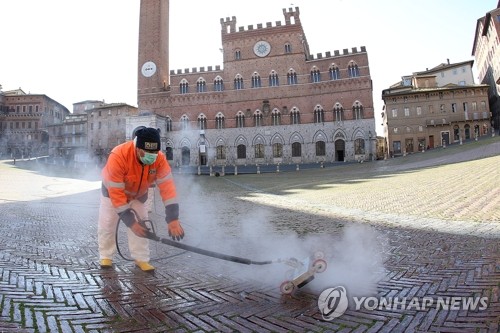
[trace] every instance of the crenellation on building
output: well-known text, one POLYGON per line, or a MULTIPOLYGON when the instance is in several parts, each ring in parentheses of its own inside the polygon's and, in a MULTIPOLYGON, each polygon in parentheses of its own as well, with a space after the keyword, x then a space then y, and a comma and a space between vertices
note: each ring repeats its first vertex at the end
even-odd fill
MULTIPOLYGON (((174 165, 200 165, 228 163, 257 163, 264 160, 270 163, 308 163, 326 160, 339 161, 372 160, 376 151, 372 87, 366 49, 350 48, 340 52, 311 55, 301 22, 299 8, 283 9, 284 25, 280 20, 273 26, 272 22, 236 28, 236 17, 220 19, 222 47, 224 64, 213 69, 204 67, 170 71, 168 91, 143 93, 142 80, 138 81, 138 109, 147 109, 166 120, 162 129, 162 139, 166 144, 166 154, 174 165), (254 147, 251 143, 261 140, 258 146, 254 147)), ((140 31, 140 45, 159 45, 154 34, 146 34, 140 31)), ((147 33, 156 26, 147 27, 147 17, 141 14, 147 33)), ((140 10, 147 13, 148 3, 143 3, 140 10)), ((157 65, 165 71, 169 69, 162 63, 157 65)))

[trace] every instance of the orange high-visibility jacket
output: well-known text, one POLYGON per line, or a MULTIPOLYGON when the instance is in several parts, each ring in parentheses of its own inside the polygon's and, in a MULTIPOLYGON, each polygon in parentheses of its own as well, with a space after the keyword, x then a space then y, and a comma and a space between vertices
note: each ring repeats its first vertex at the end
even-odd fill
POLYGON ((138 199, 146 195, 149 187, 154 183, 158 186, 162 200, 165 206, 178 203, 176 194, 176 190, 170 166, 163 152, 159 151, 156 161, 151 165, 142 165, 138 159, 135 146, 133 141, 129 141, 115 147, 111 152, 107 162, 102 171, 103 186, 105 187, 113 205, 116 209, 117 213, 121 213, 130 207, 129 202, 134 199, 138 199))

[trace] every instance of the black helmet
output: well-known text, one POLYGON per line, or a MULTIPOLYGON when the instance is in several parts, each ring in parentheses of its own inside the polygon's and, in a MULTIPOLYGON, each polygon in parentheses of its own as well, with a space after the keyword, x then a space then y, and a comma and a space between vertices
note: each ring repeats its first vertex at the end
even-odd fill
POLYGON ((147 127, 145 126, 139 126, 137 127, 133 130, 132 137, 133 140, 137 135, 137 131, 142 130, 140 129, 144 129, 147 127))

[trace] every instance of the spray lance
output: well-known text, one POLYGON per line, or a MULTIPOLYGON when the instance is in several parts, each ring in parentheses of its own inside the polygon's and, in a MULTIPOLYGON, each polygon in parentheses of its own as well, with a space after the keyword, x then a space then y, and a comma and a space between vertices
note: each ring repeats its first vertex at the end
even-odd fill
MULTIPOLYGON (((182 243, 166 238, 161 237, 157 235, 154 229, 154 225, 152 221, 148 219, 139 219, 136 212, 132 210, 136 217, 139 224, 146 229, 145 237, 153 241, 194 253, 236 263, 248 265, 267 265, 275 263, 283 263, 293 268, 293 278, 282 283, 279 290, 284 294, 289 294, 302 287, 314 279, 314 273, 323 273, 326 269, 327 265, 322 252, 317 252, 312 256, 302 261, 294 258, 258 261, 208 250, 182 243)), ((116 244, 119 255, 125 260, 129 260, 121 252, 118 244, 118 233, 119 223, 117 223, 116 244)))

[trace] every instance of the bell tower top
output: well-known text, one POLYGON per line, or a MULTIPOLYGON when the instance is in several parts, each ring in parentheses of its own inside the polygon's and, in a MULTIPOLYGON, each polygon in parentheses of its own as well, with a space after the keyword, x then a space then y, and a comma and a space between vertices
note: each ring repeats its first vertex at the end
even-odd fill
POLYGON ((169 0, 141 0, 140 5, 139 37, 138 54, 138 100, 141 100, 141 95, 155 92, 164 91, 169 84, 168 42, 169 30, 169 0))

